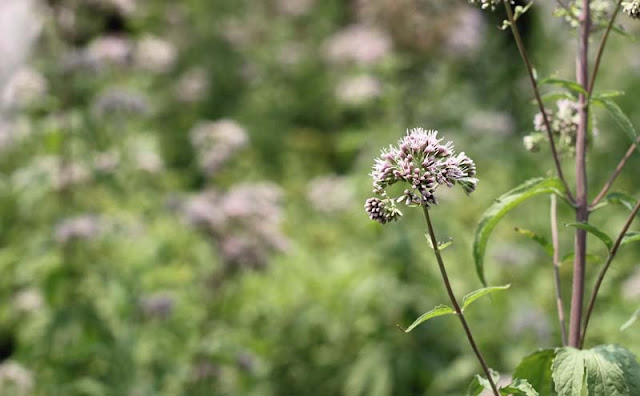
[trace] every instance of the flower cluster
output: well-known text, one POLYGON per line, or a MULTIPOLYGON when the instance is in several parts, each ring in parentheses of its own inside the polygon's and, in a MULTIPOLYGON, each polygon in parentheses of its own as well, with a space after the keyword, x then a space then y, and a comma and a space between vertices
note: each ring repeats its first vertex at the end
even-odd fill
POLYGON ((236 152, 249 144, 249 137, 246 131, 241 125, 234 121, 229 119, 222 119, 217 121, 203 121, 195 125, 189 133, 192 145, 196 151, 200 168, 209 176, 213 175, 226 163, 233 158, 236 152))
MULTIPOLYGON (((575 145, 579 121, 578 106, 576 102, 567 99, 563 99, 556 102, 557 111, 545 110, 547 114, 553 135, 559 151, 562 153, 569 153, 571 156, 575 151, 575 145)), ((527 150, 534 152, 538 151, 542 143, 546 141, 547 137, 547 130, 542 113, 537 113, 534 118, 534 132, 524 137, 524 143, 527 150)))
POLYGON ((468 195, 474 191, 478 180, 474 177, 476 173, 475 163, 463 152, 456 155, 451 142, 441 143, 442 139, 437 137, 437 131, 415 128, 407 132, 406 136, 399 140, 397 146, 391 146, 387 149, 382 150, 380 157, 375 160, 372 172, 374 191, 377 197, 369 198, 365 204, 365 208, 370 218, 383 224, 399 218, 402 214, 396 206, 396 202, 403 202, 409 206, 417 205, 428 207, 433 204, 438 204, 434 193, 440 185, 451 187, 458 183, 468 195), (404 182, 411 186, 398 197, 389 197, 387 188, 398 182, 404 182))
POLYGON ((623 12, 627 13, 629 16, 635 19, 640 19, 640 0, 631 0, 623 2, 623 12))
POLYGON ((495 10, 496 6, 500 4, 503 0, 469 0, 469 3, 476 5, 479 5, 484 11, 484 9, 488 9, 495 10))

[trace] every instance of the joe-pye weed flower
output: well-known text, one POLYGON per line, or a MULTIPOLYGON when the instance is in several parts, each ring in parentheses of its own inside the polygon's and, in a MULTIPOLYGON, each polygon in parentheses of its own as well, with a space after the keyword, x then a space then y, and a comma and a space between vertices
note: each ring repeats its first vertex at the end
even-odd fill
POLYGON ((478 180, 474 177, 476 173, 475 163, 463 152, 456 155, 452 142, 441 143, 443 139, 437 136, 438 132, 434 130, 426 130, 418 127, 407 131, 406 135, 398 141, 397 146, 391 146, 381 151, 381 155, 375 159, 372 172, 375 197, 366 200, 365 209, 371 219, 383 224, 393 220, 397 220, 402 214, 396 206, 397 202, 403 202, 408 206, 422 206, 426 207, 437 204, 435 193, 439 186, 452 187, 458 183, 468 195, 474 191, 478 180), (398 182, 407 184, 408 188, 398 197, 390 197, 387 189, 398 182))

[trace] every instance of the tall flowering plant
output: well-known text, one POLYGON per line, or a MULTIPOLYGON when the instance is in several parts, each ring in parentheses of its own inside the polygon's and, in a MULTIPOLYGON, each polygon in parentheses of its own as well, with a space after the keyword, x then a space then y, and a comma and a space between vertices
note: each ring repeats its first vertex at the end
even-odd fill
MULTIPOLYGON (((534 119, 534 132, 524 138, 525 148, 537 152, 543 144, 549 146, 557 177, 532 179, 504 194, 483 214, 475 233, 473 256, 478 277, 485 287, 468 294, 460 302, 454 293, 440 252, 450 244, 438 242, 431 219, 430 207, 437 204, 438 188, 459 185, 467 195, 474 191, 478 182, 475 164, 464 152, 456 154, 452 143, 439 138, 437 131, 413 128, 393 146, 383 149, 373 165, 372 173, 374 196, 366 200, 364 207, 370 219, 383 224, 397 220, 403 215, 398 205, 421 208, 426 223, 427 239, 436 259, 451 306, 440 305, 422 315, 403 331, 408 333, 429 319, 445 315, 457 315, 484 374, 475 376, 466 394, 476 396, 486 391, 494 395, 623 396, 640 396, 640 366, 635 355, 618 345, 600 345, 584 349, 589 322, 595 307, 599 290, 617 253, 622 246, 640 240, 640 233, 628 231, 640 209, 640 201, 623 193, 609 191, 629 159, 638 149, 640 136, 631 121, 613 99, 621 93, 617 91, 597 92, 594 87, 610 32, 617 31, 616 20, 621 11, 634 19, 640 18, 640 2, 636 0, 556 0, 558 7, 555 14, 567 20, 577 31, 576 81, 552 77, 539 79, 519 32, 517 20, 533 7, 533 2, 515 6, 513 0, 468 0, 484 10, 496 11, 503 6, 506 17, 501 29, 511 31, 527 72, 538 109, 534 119), (498 387, 498 374, 492 370, 482 354, 464 314, 465 309, 479 298, 487 294, 507 289, 510 285, 487 287, 484 271, 484 255, 489 238, 500 219, 520 203, 542 194, 550 197, 550 226, 551 242, 542 236, 529 232, 523 232, 550 252, 555 286, 560 338, 557 348, 539 350, 525 357, 515 369, 512 382, 506 386, 498 387), (604 108, 631 138, 631 145, 604 185, 591 200, 588 196, 586 156, 588 141, 593 135, 592 107, 604 108), (559 201, 575 211, 575 222, 568 224, 574 231, 572 287, 569 318, 565 318, 565 303, 562 298, 559 268, 560 248, 556 214, 559 201), (614 239, 589 221, 590 214, 604 205, 620 203, 631 212, 614 239), (599 238, 607 248, 607 258, 600 269, 588 300, 585 289, 587 233, 599 238), (555 111, 550 111, 544 101, 559 94, 543 95, 542 88, 549 85, 562 88, 555 111), (561 162, 568 159, 575 162, 575 190, 569 187, 561 162), (594 60, 589 59, 591 37, 600 34, 598 49, 594 60)), ((637 313, 623 327, 630 327, 638 317, 637 313)))

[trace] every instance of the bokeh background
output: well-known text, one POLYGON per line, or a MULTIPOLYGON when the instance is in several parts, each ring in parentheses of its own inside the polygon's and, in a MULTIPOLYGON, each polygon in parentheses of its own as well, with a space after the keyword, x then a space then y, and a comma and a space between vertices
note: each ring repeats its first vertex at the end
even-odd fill
MULTIPOLYGON (((371 192, 370 167, 380 148, 395 142, 411 126, 436 129, 477 162, 480 184, 471 198, 456 190, 443 192, 433 214, 440 239, 455 242, 443 253, 459 296, 480 287, 470 255, 474 226, 495 197, 529 178, 548 174, 553 166, 548 152, 529 153, 521 140, 532 131, 535 108, 526 75, 509 33, 498 30, 503 14, 482 12, 462 0, 1 0, 0 5, 0 395, 316 395, 321 396, 460 395, 479 368, 455 318, 438 318, 407 335, 396 329, 447 299, 427 244, 420 213, 407 209, 401 222, 383 226, 368 219, 362 205, 371 192)), ((506 378, 521 358, 537 348, 559 345, 551 262, 540 248, 513 231, 515 225, 548 235, 549 199, 542 197, 517 209, 498 226, 490 242, 486 264, 490 285, 512 284, 512 290, 478 302, 467 315, 488 362, 506 378)), ((618 328, 640 305, 640 271, 637 246, 623 248, 603 287, 587 343, 619 343, 640 355, 638 324, 622 333, 618 328)), ((574 33, 565 21, 552 17, 553 2, 539 2, 520 22, 539 75, 573 76, 574 33)), ((614 34, 603 63, 599 86, 628 92, 618 103, 639 124, 640 42, 614 34)), ((597 112, 589 162, 591 190, 599 188, 628 146, 628 139, 605 114, 597 112)), ((624 208, 607 207, 594 214, 591 220, 614 235, 626 215, 624 208)), ((634 158, 615 188, 637 196, 639 160, 634 158)), ((589 286, 606 254, 597 240, 590 240, 589 286)), ((571 230, 560 226, 563 255, 572 248, 571 230)), ((560 269, 567 300, 572 266, 568 261, 560 269)), ((639 24, 620 16, 630 34, 639 33, 639 24)), ((561 207, 561 223, 571 222, 571 211, 561 207)), ((568 174, 573 168, 569 157, 563 161, 568 174)))

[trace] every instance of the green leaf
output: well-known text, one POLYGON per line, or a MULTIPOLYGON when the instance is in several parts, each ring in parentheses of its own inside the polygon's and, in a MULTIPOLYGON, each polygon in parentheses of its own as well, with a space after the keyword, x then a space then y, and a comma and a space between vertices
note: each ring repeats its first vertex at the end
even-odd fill
POLYGON ((622 370, 624 376, 624 380, 628 388, 628 396, 633 396, 640 395, 640 366, 634 354, 622 347, 614 345, 601 345, 591 349, 601 355, 605 356, 609 359, 615 361, 622 370))
POLYGON ((540 396, 556 396, 553 382, 551 369, 555 354, 555 349, 544 349, 535 352, 525 357, 517 366, 513 374, 514 378, 520 378, 525 379, 539 392, 540 396))
MULTIPOLYGON (((468 388, 466 396, 477 396, 481 394, 483 390, 492 391, 491 385, 487 379, 479 375, 475 375, 474 378, 468 388)), ((500 377, 498 372, 490 368, 489 369, 490 373, 493 380, 494 384, 498 383, 500 377)))
POLYGON ((620 245, 621 246, 634 242, 640 241, 640 232, 634 231, 625 234, 622 239, 620 245))
POLYGON ((583 351, 586 372, 588 395, 595 395, 618 396, 630 396, 629 389, 626 383, 622 369, 612 357, 607 354, 600 353, 595 349, 593 350, 583 351))
POLYGON ((542 194, 563 194, 564 189, 560 180, 553 178, 548 179, 542 178, 535 178, 528 181, 506 193, 499 197, 484 213, 476 229, 473 246, 473 255, 477 274, 482 283, 486 286, 486 282, 484 272, 484 257, 488 240, 491 233, 501 218, 512 209, 521 203, 535 196, 542 194))
POLYGON ((545 251, 548 255, 553 256, 554 250, 552 244, 548 242, 546 238, 530 230, 520 228, 516 227, 515 231, 531 239, 541 245, 545 251))
POLYGON ((569 347, 559 349, 552 364, 552 377, 555 384, 555 389, 558 396, 581 396, 583 393, 583 387, 585 384, 585 372, 584 351, 569 347))
POLYGON ((455 311, 451 308, 445 305, 438 305, 438 306, 417 318, 407 329, 402 329, 406 333, 408 333, 424 322, 430 319, 440 316, 446 315, 455 314, 455 311))
POLYGON ((553 77, 548 77, 543 79, 538 83, 541 85, 551 85, 560 86, 576 93, 581 94, 587 95, 587 91, 579 84, 577 82, 553 77))
POLYGON ((462 310, 466 309, 470 305, 475 301, 481 297, 488 294, 509 289, 510 288, 510 284, 503 286, 496 286, 483 288, 472 292, 464 296, 462 303, 462 310))
POLYGON ((598 228, 597 227, 587 223, 570 223, 565 226, 572 227, 582 229, 590 233, 595 236, 603 242, 606 246, 609 251, 613 248, 613 242, 610 237, 598 228))
POLYGON ((539 394, 527 380, 523 379, 514 379, 510 384, 504 387, 499 390, 502 395, 507 396, 511 395, 516 396, 539 396, 539 394))
POLYGON ((640 317, 640 308, 638 309, 637 309, 627 321, 620 327, 620 331, 624 331, 636 322, 640 317))
POLYGON ((625 91, 615 90, 609 90, 611 91, 606 91, 595 93, 592 95, 592 99, 600 99, 598 100, 607 99, 623 96, 625 95, 625 91))
POLYGON ((604 107, 616 122, 621 129, 628 135, 632 142, 635 142, 639 134, 628 117, 622 110, 613 100, 604 98, 602 99, 592 99, 592 103, 599 106, 604 107))
MULTIPOLYGON (((604 258, 598 255, 587 253, 586 255, 586 259, 588 263, 601 263, 603 259, 604 258)), ((575 255, 574 251, 566 254, 562 257, 560 261, 562 264, 566 263, 570 263, 574 261, 575 255)))

